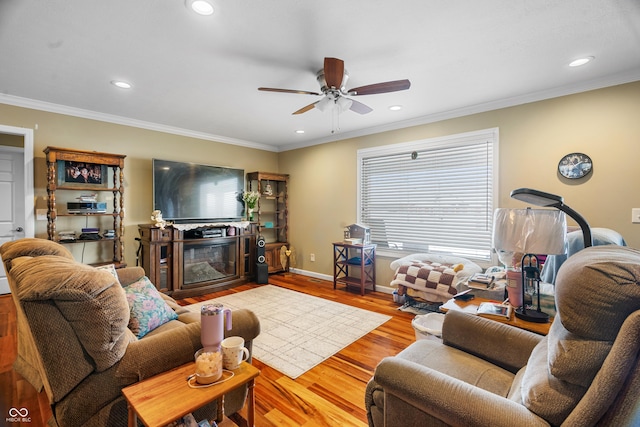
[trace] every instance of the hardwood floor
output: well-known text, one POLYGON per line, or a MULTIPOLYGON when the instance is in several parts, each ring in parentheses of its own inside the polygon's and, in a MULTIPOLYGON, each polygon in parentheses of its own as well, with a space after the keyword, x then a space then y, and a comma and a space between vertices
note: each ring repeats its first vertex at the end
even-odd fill
MULTIPOLYGON (((376 366, 382 358, 396 354, 416 339, 411 323, 414 314, 400 312, 389 294, 368 291, 364 296, 360 296, 359 289, 339 287, 335 291, 331 282, 294 274, 271 274, 268 283, 323 298, 392 316, 392 319, 314 368, 294 380, 254 359, 253 364, 262 371, 256 382, 256 426, 367 426, 364 404, 364 393, 366 384, 371 377, 376 366)), ((38 393, 11 368, 16 350, 15 323, 15 310, 11 296, 1 296, 0 301, 0 340, 2 350, 0 357, 0 419, 4 421, 10 407, 29 408, 32 423, 22 425, 33 427, 45 425, 50 413, 45 392, 38 393)), ((251 283, 220 292, 179 300, 182 305, 193 303, 261 286, 251 283)), ((221 427, 234 426, 230 420, 225 419, 221 427)), ((21 424, 11 423, 16 427, 21 424)))

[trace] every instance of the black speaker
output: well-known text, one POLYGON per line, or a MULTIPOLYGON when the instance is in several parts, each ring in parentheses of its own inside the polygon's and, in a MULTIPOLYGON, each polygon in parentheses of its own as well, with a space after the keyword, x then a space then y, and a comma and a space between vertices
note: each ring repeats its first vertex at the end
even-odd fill
POLYGON ((256 266, 256 283, 259 284, 268 284, 268 265, 265 263, 257 263, 256 266))
POLYGON ((258 236, 257 240, 256 241, 257 249, 256 253, 258 262, 260 263, 264 263, 265 259, 265 250, 266 242, 263 236, 258 236))

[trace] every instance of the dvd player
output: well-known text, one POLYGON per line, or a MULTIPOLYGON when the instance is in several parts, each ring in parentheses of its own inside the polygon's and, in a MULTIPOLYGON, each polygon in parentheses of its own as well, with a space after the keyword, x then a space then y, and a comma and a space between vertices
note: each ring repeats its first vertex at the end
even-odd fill
POLYGON ((211 229, 203 230, 202 233, 202 237, 204 238, 217 237, 224 237, 224 230, 219 228, 215 229, 211 229))
POLYGON ((107 202, 67 202, 67 213, 106 213, 107 207, 107 202))
POLYGON ((226 237, 226 229, 220 228, 215 228, 211 229, 202 229, 186 230, 184 236, 188 239, 210 238, 219 237, 226 237))

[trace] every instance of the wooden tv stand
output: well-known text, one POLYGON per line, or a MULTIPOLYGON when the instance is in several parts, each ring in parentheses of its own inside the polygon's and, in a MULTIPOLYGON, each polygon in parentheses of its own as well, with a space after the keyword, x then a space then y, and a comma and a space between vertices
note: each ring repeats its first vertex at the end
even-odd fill
POLYGON ((141 240, 140 263, 150 280, 160 291, 178 299, 205 294, 246 283, 253 278, 256 257, 255 253, 256 225, 243 223, 241 227, 233 223, 220 223, 199 226, 185 231, 181 226, 168 226, 163 230, 151 224, 138 224, 141 240))

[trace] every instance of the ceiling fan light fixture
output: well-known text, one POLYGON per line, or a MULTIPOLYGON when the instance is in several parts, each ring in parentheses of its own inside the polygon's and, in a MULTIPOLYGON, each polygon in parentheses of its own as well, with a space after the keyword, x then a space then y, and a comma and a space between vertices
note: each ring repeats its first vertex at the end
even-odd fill
POLYGON ((213 15, 214 10, 213 5, 211 0, 185 0, 185 3, 188 9, 192 10, 198 14, 205 16, 213 15))
POLYGON ((324 98, 319 101, 315 104, 315 107, 322 112, 331 107, 332 100, 330 97, 326 96, 324 98))
POLYGON ((353 101, 347 98, 341 97, 339 97, 335 102, 338 108, 340 113, 344 112, 350 109, 353 103, 353 101))
POLYGON ((360 114, 367 114, 374 110, 370 107, 356 100, 351 99, 351 96, 380 94, 400 91, 409 89, 411 84, 408 79, 389 81, 371 84, 347 90, 346 85, 349 76, 341 59, 324 57, 324 67, 316 73, 316 79, 320 87, 320 93, 303 90, 299 90, 265 87, 259 87, 258 90, 263 91, 309 95, 324 95, 323 99, 307 105, 293 112, 292 115, 297 115, 305 113, 315 108, 323 112, 329 108, 339 114, 347 110, 360 114), (335 109, 332 103, 336 105, 335 109))

